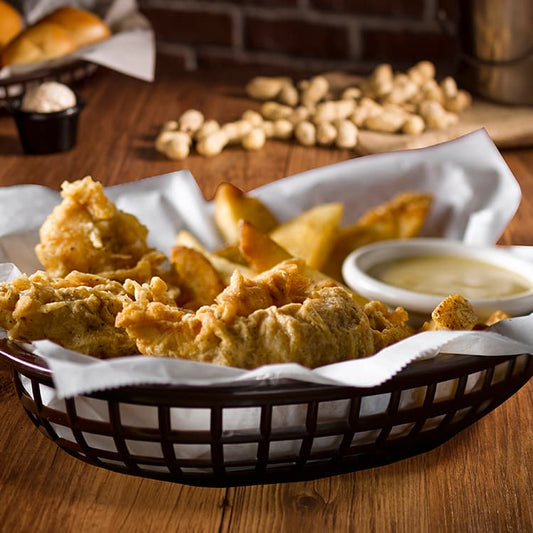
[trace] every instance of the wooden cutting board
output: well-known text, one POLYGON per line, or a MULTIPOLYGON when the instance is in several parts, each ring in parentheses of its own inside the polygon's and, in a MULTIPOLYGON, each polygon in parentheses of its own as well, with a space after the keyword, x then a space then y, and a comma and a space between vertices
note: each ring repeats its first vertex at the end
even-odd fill
POLYGON ((364 130, 360 130, 358 149, 361 154, 368 154, 424 147, 450 140, 480 128, 485 128, 498 148, 511 148, 529 146, 533 146, 533 106, 507 106, 474 99, 472 107, 460 114, 460 119, 457 125, 441 130, 428 130, 420 135, 390 134, 381 133, 364 130))
MULTIPOLYGON (((471 108, 460 114, 460 119, 458 124, 442 130, 429 130, 420 135, 391 134, 360 130, 358 152, 362 155, 408 149, 421 148, 450 140, 484 127, 498 148, 513 148, 529 146, 533 146, 533 106, 518 106, 498 104, 480 99, 474 98, 471 108)), ((339 87, 352 85, 362 78, 338 72, 326 74, 332 85, 339 87)))

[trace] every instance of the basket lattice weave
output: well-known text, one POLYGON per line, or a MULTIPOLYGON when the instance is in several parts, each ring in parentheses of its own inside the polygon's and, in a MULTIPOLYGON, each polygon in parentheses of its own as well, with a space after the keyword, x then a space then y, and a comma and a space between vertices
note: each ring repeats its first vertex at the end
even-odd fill
POLYGON ((243 383, 238 386, 212 387, 147 386, 121 388, 63 400, 50 405, 44 400, 53 388, 52 376, 43 361, 9 340, 0 340, 0 354, 10 362, 17 394, 28 416, 42 432, 70 455, 95 466, 127 474, 199 486, 233 486, 314 479, 383 465, 427 451, 441 444, 494 409, 524 385, 533 374, 533 356, 445 356, 412 364, 382 386, 371 388, 328 386, 288 381, 243 383), (87 401, 106 415, 98 420, 87 414, 87 401), (150 414, 151 424, 139 425, 134 414, 141 412, 150 414), (246 425, 232 426, 231 420, 239 413, 245 413, 246 425))
POLYGON ((71 84, 84 79, 94 74, 98 67, 97 65, 83 61, 76 61, 59 67, 42 69, 37 69, 31 73, 0 79, 0 107, 11 100, 20 96, 25 92, 28 86, 48 81, 56 81, 67 84, 71 84))

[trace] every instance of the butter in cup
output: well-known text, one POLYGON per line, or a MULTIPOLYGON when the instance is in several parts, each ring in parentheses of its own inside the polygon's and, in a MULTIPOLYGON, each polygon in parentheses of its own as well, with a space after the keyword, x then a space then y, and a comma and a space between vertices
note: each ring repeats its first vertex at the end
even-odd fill
POLYGON ((24 152, 30 154, 48 154, 68 151, 76 145, 79 119, 79 115, 84 106, 83 100, 66 86, 57 82, 46 82, 38 86, 30 87, 26 93, 12 104, 11 108, 24 152))
POLYGON ((384 241, 363 247, 351 253, 343 263, 343 277, 348 286, 366 298, 379 300, 391 307, 401 306, 408 311, 414 323, 427 319, 435 307, 448 295, 461 294, 470 301, 481 320, 486 320, 495 310, 501 310, 512 316, 519 316, 533 311, 533 264, 513 256, 498 247, 472 246, 459 241, 434 238, 411 239, 384 241), (402 269, 416 263, 423 266, 420 270, 412 273, 412 280, 402 278, 402 269), (442 261, 442 270, 439 274, 438 262, 442 261), (398 272, 399 277, 395 283, 394 274, 398 272), (463 286, 459 284, 464 273, 463 286), (399 264, 398 270, 393 269, 399 264))

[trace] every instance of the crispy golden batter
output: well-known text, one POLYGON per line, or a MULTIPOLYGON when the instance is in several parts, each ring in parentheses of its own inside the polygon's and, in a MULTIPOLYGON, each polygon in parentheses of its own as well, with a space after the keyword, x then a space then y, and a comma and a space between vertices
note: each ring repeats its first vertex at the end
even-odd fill
POLYGON ((402 311, 388 313, 383 306, 369 307, 367 312, 355 301, 347 290, 333 283, 314 283, 305 273, 305 266, 302 260, 288 260, 252 279, 235 272, 229 285, 217 298, 213 305, 201 307, 197 312, 188 311, 161 301, 150 285, 135 285, 135 301, 124 308, 117 317, 117 326, 125 328, 143 354, 169 356, 251 369, 269 363, 295 362, 311 368, 348 359, 368 356, 387 344, 409 336, 413 332, 405 323, 401 323, 402 311))
POLYGON ((30 277, 22 276, 11 282, 0 283, 0 327, 5 328, 10 338, 28 342, 47 338, 69 349, 99 357, 110 357, 138 353, 135 344, 123 330, 115 327, 115 317, 125 304, 131 301, 121 284, 95 275, 73 272, 64 278, 55 278, 43 272, 37 272, 30 277))
POLYGON ((62 186, 62 203, 56 206, 42 226, 40 232, 40 243, 36 248, 36 255, 48 273, 54 276, 64 276, 73 271, 103 274, 111 279, 125 280, 131 278, 141 281, 150 280, 156 269, 165 259, 163 255, 150 248, 146 241, 148 230, 132 215, 119 210, 112 201, 105 196, 102 185, 89 176, 74 182, 64 182, 62 186))
POLYGON ((428 323, 424 324, 423 329, 426 330, 471 330, 480 322, 471 303, 463 297, 459 295, 452 295, 444 299, 433 311, 431 316, 432 320, 428 323))
POLYGON ((486 326, 490 326, 495 324, 503 320, 511 318, 511 316, 507 313, 502 310, 497 310, 492 313, 491 314, 485 322, 486 326))
POLYGON ((363 306, 363 310, 368 317, 370 326, 372 330, 374 343, 374 351, 376 352, 389 345, 397 342, 413 334, 413 330, 408 324, 408 313, 401 306, 391 311, 382 303, 378 301, 371 301, 363 306))
MULTIPOLYGON (((203 361, 249 369, 272 363, 295 362, 312 368, 349 359, 368 356, 415 333, 403 308, 388 310, 384 304, 359 297, 340 283, 340 265, 349 251, 366 243, 389 238, 405 238, 417 235, 431 206, 431 196, 424 193, 404 193, 369 211, 353 226, 338 230, 343 205, 325 203, 272 230, 276 219, 255 199, 251 200, 226 185, 225 208, 219 209, 217 222, 230 224, 233 243, 219 254, 208 251, 182 230, 168 258, 147 245, 147 229, 132 215, 121 211, 105 195, 102 185, 88 178, 62 185, 62 200, 43 224, 36 252, 46 271, 0 284, 0 324, 12 338, 27 341, 47 338, 71 349, 102 358, 138 353, 203 361), (275 235, 311 254, 325 273, 296 258, 273 240, 275 235), (269 229, 263 231, 238 218, 242 214, 269 229)), ((423 329, 471 329, 478 321, 468 301, 458 296, 443 300, 423 329)))

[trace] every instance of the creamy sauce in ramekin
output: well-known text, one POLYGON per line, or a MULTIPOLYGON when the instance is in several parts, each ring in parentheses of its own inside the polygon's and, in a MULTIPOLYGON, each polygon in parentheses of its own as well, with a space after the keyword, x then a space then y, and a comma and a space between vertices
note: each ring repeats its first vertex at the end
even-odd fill
POLYGON ((526 292, 532 289, 532 285, 526 278, 515 272, 493 264, 475 259, 456 256, 442 255, 418 255, 395 259, 372 266, 367 273, 371 276, 390 285, 420 293, 446 296, 450 294, 460 294, 466 298, 477 299, 506 297, 526 292))

